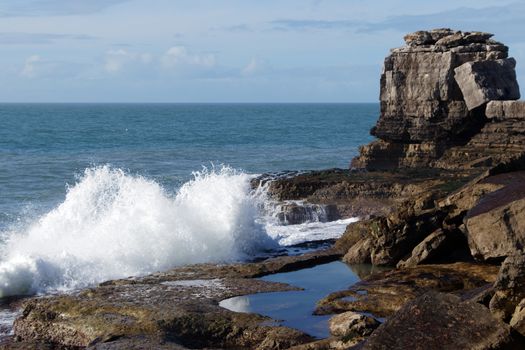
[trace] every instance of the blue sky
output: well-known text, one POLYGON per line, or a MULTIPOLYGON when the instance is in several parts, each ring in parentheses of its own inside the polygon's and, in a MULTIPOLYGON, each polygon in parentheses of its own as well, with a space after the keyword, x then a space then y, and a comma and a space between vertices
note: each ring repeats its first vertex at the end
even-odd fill
POLYGON ((373 0, 62 0, 0 0, 0 101, 9 102, 373 102, 378 100, 379 78, 383 60, 390 48, 402 45, 404 33, 438 27, 451 27, 455 29, 488 31, 495 34, 495 38, 510 46, 510 54, 517 59, 518 78, 525 92, 525 0, 373 0))

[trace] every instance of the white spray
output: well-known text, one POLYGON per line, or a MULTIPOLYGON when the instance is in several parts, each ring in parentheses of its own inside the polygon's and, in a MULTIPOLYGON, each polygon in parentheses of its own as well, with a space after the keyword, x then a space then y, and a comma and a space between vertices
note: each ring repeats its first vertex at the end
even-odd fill
POLYGON ((237 172, 229 168, 195 173, 194 179, 183 185, 175 196, 169 196, 159 184, 139 176, 131 176, 118 169, 103 166, 86 170, 84 175, 77 184, 69 189, 64 202, 32 224, 22 232, 11 232, 2 252, 0 267, 0 296, 67 290, 86 286, 110 279, 141 275, 183 264, 206 262, 239 260, 261 250, 275 247, 274 241, 265 233, 265 229, 257 220, 257 205, 259 197, 250 190, 250 175, 237 172))

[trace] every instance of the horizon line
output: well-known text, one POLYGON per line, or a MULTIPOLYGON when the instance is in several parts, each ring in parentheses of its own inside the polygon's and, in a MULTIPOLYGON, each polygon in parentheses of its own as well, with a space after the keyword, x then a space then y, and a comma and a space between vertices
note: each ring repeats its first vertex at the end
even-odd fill
POLYGON ((103 102, 99 101, 91 102, 92 101, 84 102, 48 102, 50 101, 43 102, 31 101, 27 102, 15 101, 17 102, 9 101, 0 101, 0 104, 379 104, 379 101, 373 102, 368 101, 358 102, 292 102, 294 101, 286 102, 221 102, 146 102, 148 101, 141 102, 121 101, 103 102))

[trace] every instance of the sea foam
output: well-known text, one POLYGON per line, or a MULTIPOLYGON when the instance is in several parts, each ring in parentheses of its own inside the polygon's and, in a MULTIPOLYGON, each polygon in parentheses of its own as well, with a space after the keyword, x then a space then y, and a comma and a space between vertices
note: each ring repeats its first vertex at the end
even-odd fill
POLYGON ((88 286, 105 280, 146 274, 183 264, 240 260, 263 250, 275 248, 276 243, 266 232, 258 210, 262 194, 251 190, 250 183, 252 176, 226 167, 219 170, 205 170, 194 173, 194 178, 182 186, 175 195, 169 195, 158 183, 140 176, 133 176, 119 169, 104 166, 88 169, 76 184, 68 189, 65 200, 57 207, 24 229, 10 232, 1 252, 0 265, 0 296, 16 295, 69 290, 88 286))

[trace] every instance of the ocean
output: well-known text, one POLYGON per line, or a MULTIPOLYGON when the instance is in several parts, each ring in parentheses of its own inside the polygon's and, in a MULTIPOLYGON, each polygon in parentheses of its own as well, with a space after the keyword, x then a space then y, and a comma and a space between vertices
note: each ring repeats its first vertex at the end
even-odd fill
POLYGON ((238 261, 284 246, 321 238, 333 238, 342 232, 349 220, 333 223, 315 222, 287 226, 272 220, 271 206, 263 188, 252 192, 249 181, 257 174, 330 168, 347 168, 358 147, 371 141, 369 133, 379 114, 379 104, 0 104, 0 296, 66 291, 91 285, 109 279, 145 274, 188 263, 238 261))

